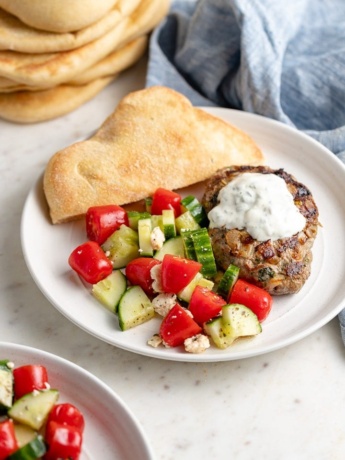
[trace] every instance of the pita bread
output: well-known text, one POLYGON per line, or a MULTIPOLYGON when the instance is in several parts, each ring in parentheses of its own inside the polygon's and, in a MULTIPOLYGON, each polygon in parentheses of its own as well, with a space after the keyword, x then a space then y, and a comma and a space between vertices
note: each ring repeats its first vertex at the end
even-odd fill
POLYGON ((8 51, 0 51, 0 76, 4 77, 22 84, 45 88, 64 83, 70 81, 77 75, 89 68, 119 47, 140 36, 149 32, 166 14, 170 0, 142 0, 139 7, 129 16, 123 19, 114 29, 98 39, 75 50, 48 54, 37 54, 33 55, 8 51))
POLYGON ((121 205, 139 200, 151 195, 157 187, 163 186, 169 189, 178 189, 206 179, 218 169, 229 165, 242 164, 260 164, 263 160, 263 154, 255 143, 247 134, 198 108, 194 108, 182 94, 165 87, 156 86, 131 93, 124 98, 113 113, 90 139, 72 145, 58 152, 50 160, 44 173, 44 190, 53 223, 61 223, 82 217, 90 206, 113 203, 121 205))
POLYGON ((115 6, 107 14, 97 21, 89 26, 75 32, 61 33, 56 33, 43 31, 29 27, 14 16, 5 11, 0 9, 0 50, 8 50, 26 53, 46 53, 76 49, 102 36, 111 30, 122 20, 133 12, 138 6, 141 0, 118 0, 115 6))
POLYGON ((26 91, 4 94, 0 94, 0 117, 10 121, 22 123, 32 123, 44 121, 67 114, 92 98, 98 93, 107 85, 117 77, 115 76, 98 79, 86 85, 78 86, 65 84, 48 90, 33 92, 26 91))
MULTIPOLYGON (((90 68, 75 77, 75 78, 68 82, 68 85, 83 85, 89 83, 94 80, 116 74, 128 68, 140 59, 144 54, 147 48, 148 36, 144 35, 134 40, 123 47, 115 51, 90 68)), ((23 85, 5 78, 0 78, 0 93, 7 93, 19 91, 42 91, 42 88, 38 87, 23 85)))
POLYGON ((86 27, 97 21, 105 15, 117 3, 117 0, 43 0, 0 0, 0 7, 19 18, 24 23, 32 27, 43 30, 62 33, 75 31, 86 27))

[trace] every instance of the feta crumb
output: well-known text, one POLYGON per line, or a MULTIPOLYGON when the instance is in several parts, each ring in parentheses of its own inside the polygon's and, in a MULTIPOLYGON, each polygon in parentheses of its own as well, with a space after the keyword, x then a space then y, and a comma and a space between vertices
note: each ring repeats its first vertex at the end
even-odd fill
POLYGON ((153 290, 156 292, 163 292, 161 281, 161 264, 157 264, 152 267, 150 271, 150 275, 153 281, 152 286, 153 290))
POLYGON ((148 340, 147 344, 153 347, 156 348, 163 343, 163 341, 159 334, 155 334, 148 340))
POLYGON ((6 364, 6 367, 10 369, 13 369, 14 367, 14 363, 12 361, 8 361, 6 364))
POLYGON ((45 390, 50 390, 51 387, 49 383, 47 382, 44 383, 45 390))
POLYGON ((36 396, 40 394, 40 391, 36 389, 34 389, 32 393, 34 397, 35 396, 36 396))
POLYGON ((164 317, 176 303, 176 296, 177 295, 173 294, 161 293, 163 294, 159 294, 152 300, 152 304, 154 308, 155 312, 164 317))
POLYGON ((151 233, 150 239, 152 248, 155 250, 157 250, 161 249, 164 243, 165 239, 165 237, 163 232, 160 227, 156 226, 158 227, 154 227, 151 233))
POLYGON ((202 334, 198 334, 194 336, 186 339, 185 338, 184 344, 185 350, 190 353, 203 353, 206 349, 210 347, 210 342, 208 337, 202 334))

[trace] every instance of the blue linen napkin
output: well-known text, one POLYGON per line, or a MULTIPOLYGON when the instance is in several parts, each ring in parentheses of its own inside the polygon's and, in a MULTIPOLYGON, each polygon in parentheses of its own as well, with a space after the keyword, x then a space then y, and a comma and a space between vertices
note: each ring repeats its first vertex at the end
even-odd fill
MULTIPOLYGON (((194 105, 230 107, 258 114, 278 120, 305 132, 323 144, 345 163, 345 0, 175 0, 166 19, 154 30, 150 40, 149 59, 146 86, 164 85, 175 89, 188 97, 194 105)), ((339 315, 342 337, 345 344, 345 309, 339 315)))

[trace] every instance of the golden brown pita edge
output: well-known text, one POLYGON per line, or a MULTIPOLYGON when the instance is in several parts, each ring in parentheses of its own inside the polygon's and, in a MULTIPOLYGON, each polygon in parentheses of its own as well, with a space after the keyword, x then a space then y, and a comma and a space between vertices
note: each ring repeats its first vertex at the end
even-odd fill
POLYGON ((236 164, 263 164, 264 157, 260 149, 248 134, 201 109, 193 107, 188 99, 174 90, 161 86, 154 86, 130 93, 122 99, 114 111, 90 139, 76 143, 54 154, 48 163, 44 175, 44 191, 49 208, 52 222, 57 224, 81 218, 90 206, 114 203, 123 205, 140 200, 152 194, 159 185, 174 190, 182 188, 204 180, 220 168, 236 164))

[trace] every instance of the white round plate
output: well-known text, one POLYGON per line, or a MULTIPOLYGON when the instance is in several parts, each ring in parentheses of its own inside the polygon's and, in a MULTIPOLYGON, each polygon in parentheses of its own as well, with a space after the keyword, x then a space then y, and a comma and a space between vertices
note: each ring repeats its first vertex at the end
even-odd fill
MULTIPOLYGON (((28 196, 23 212, 21 233, 23 253, 32 276, 41 290, 54 306, 71 321, 86 331, 104 341, 132 352, 163 359, 191 362, 224 361, 249 357, 272 351, 290 344, 310 334, 334 318, 345 306, 345 239, 343 235, 345 216, 345 167, 331 152, 306 135, 278 122, 259 116, 229 109, 208 108, 207 111, 235 125, 250 134, 261 148, 266 158, 266 164, 274 168, 283 168, 307 186, 312 192, 319 209, 321 226, 313 248, 312 274, 298 294, 274 298, 274 307, 269 317, 263 324, 263 332, 256 338, 239 340, 225 351, 212 347, 202 354, 189 354, 180 349, 147 346, 147 340, 158 331, 159 323, 156 319, 125 332, 120 331, 116 316, 109 312, 92 297, 87 287, 69 267, 67 260, 73 249, 86 240, 84 221, 52 226, 50 221, 40 179, 28 196)), ((188 190, 200 195, 203 189, 198 185, 188 190)))
POLYGON ((107 386, 100 380, 88 372, 69 361, 49 353, 30 347, 0 341, 0 359, 8 359, 14 363, 16 367, 26 364, 40 364, 47 368, 49 382, 51 387, 59 390, 59 402, 68 402, 74 405, 83 413, 85 420, 85 429, 83 437, 83 447, 80 460, 92 460, 96 459, 109 460, 135 460, 139 459, 153 460, 154 456, 147 440, 140 425, 120 398, 107 386))

